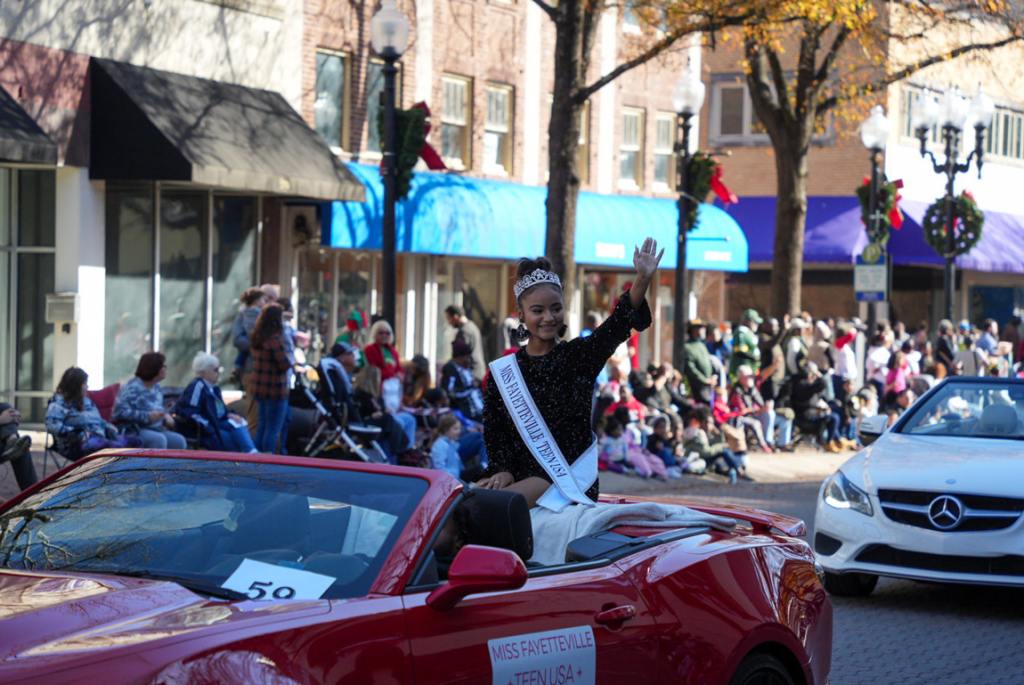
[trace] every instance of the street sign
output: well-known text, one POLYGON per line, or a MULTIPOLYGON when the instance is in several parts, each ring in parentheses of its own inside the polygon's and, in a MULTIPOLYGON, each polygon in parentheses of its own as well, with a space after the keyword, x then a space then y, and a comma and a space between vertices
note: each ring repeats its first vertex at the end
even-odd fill
POLYGON ((854 269, 854 286, 856 300, 866 302, 881 302, 887 300, 888 290, 888 275, 887 260, 882 256, 872 263, 867 262, 862 255, 858 255, 854 269))

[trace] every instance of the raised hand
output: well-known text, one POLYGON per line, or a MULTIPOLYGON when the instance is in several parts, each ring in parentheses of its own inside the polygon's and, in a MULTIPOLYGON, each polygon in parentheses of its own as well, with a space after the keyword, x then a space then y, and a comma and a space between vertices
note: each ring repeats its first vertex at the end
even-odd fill
POLYGON ((657 269, 664 252, 664 247, 659 253, 657 243, 653 238, 647 237, 640 248, 634 247, 633 263, 638 276, 644 279, 649 279, 653 276, 657 269))

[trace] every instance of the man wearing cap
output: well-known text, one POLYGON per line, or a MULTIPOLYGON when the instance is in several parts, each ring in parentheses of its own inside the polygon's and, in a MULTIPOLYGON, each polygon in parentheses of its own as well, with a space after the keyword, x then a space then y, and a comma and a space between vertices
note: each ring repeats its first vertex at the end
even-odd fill
POLYGON ((763 321, 761 317, 755 309, 749 308, 742 313, 741 322, 735 331, 732 354, 730 361, 730 376, 735 377, 739 366, 748 365, 755 374, 760 370, 760 351, 756 334, 757 328, 763 321))
POLYGON ((336 419, 344 425, 347 421, 362 422, 353 396, 350 372, 356 367, 356 349, 348 343, 338 342, 331 347, 329 354, 321 359, 318 371, 321 381, 321 399, 333 413, 336 419))
POLYGON ((451 406, 461 411, 466 417, 478 421, 483 418, 483 398, 479 382, 473 375, 474 360, 473 351, 467 342, 457 338, 452 343, 452 359, 443 366, 439 386, 447 392, 451 406))
POLYGON ((703 403, 710 405, 713 399, 713 388, 717 384, 709 352, 705 344, 706 326, 700 319, 693 319, 688 326, 688 340, 685 346, 685 376, 692 398, 703 403))

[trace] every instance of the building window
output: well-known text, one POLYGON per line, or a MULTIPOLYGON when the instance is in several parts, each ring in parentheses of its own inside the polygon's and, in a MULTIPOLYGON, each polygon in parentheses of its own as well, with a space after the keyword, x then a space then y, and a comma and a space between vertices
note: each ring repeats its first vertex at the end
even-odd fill
POLYGON ((711 143, 767 144, 769 141, 753 110, 753 106, 745 83, 733 81, 713 83, 711 105, 711 122, 710 133, 711 143))
POLYGON ((655 138, 653 154, 654 158, 654 176, 653 180, 655 187, 661 190, 671 190, 674 186, 675 171, 674 166, 673 134, 675 127, 676 115, 672 113, 659 113, 656 118, 655 127, 655 138))
POLYGON ((580 112, 580 127, 577 151, 578 173, 581 183, 585 184, 589 182, 590 174, 590 130, 591 120, 590 103, 588 99, 583 106, 580 112))
MULTIPOLYGON (((986 155, 1018 160, 1024 159, 1024 112, 998 105, 990 125, 986 130, 983 147, 986 155)), ((921 105, 921 101, 924 96, 924 90, 916 87, 907 87, 903 93, 901 111, 903 136, 909 139, 916 138, 914 127, 916 116, 921 105)), ((974 148, 973 125, 969 125, 967 130, 962 135, 960 148, 968 151, 974 148)), ((928 136, 929 141, 935 145, 941 145, 941 125, 937 124, 930 129, 928 136)), ((936 95, 941 98, 941 93, 936 95)))
POLYGON ((491 173, 508 174, 512 173, 512 155, 513 89, 508 86, 492 85, 486 87, 486 100, 487 106, 484 139, 484 171, 491 173))
POLYGON ((332 148, 344 148, 344 121, 346 112, 345 101, 345 58, 339 54, 317 51, 316 56, 316 95, 314 105, 315 129, 332 148))
MULTIPOLYGON (((383 62, 376 60, 372 60, 367 64, 366 87, 366 118, 367 138, 366 151, 377 154, 381 154, 383 142, 379 134, 378 119, 381 108, 381 101, 384 85, 383 62)), ((402 100, 402 73, 400 67, 395 82, 396 96, 396 106, 401 106, 402 100)))
POLYGON ((620 171, 619 186, 626 188, 642 188, 643 181, 644 111, 640 109, 624 108, 622 116, 623 128, 619 151, 620 171))
POLYGON ((465 78, 445 75, 442 79, 443 93, 443 105, 441 119, 442 156, 449 167, 456 169, 465 169, 471 167, 471 134, 472 126, 471 103, 471 81, 465 78))

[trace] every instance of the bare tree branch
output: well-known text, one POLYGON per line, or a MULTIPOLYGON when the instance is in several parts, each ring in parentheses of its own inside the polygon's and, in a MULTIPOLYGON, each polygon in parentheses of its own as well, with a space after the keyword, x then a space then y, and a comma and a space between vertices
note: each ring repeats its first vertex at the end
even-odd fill
POLYGON ((841 94, 835 94, 821 101, 818 107, 818 113, 822 114, 835 107, 842 102, 858 98, 903 80, 928 67, 950 61, 960 56, 974 52, 992 50, 1016 43, 1024 42, 1024 36, 1012 35, 995 41, 984 43, 976 43, 958 47, 946 53, 925 58, 886 75, 883 78, 862 84, 849 93, 841 94))
POLYGON ((558 16, 558 12, 557 8, 549 4, 543 0, 532 0, 536 5, 545 12, 552 21, 557 21, 558 16))

